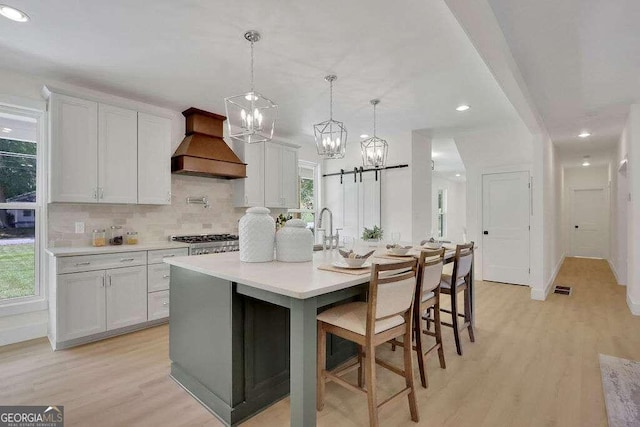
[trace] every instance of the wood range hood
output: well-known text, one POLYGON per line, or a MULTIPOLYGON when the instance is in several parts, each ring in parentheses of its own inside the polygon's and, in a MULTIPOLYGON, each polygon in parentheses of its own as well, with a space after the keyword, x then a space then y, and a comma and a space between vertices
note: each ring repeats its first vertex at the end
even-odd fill
POLYGON ((171 163, 172 173, 190 175, 231 179, 246 178, 246 166, 223 140, 223 124, 227 117, 192 107, 182 112, 186 119, 186 136, 173 154, 171 163))

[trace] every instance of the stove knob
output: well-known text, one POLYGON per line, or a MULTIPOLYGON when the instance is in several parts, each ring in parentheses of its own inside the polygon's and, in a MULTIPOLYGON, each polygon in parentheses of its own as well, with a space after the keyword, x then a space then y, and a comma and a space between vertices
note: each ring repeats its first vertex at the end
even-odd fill
POLYGON ((223 247, 222 249, 221 247, 221 252, 225 253, 229 250, 228 249, 227 247, 223 247))
POLYGON ((205 249, 204 248, 201 252, 201 254, 209 254, 209 250, 205 249))

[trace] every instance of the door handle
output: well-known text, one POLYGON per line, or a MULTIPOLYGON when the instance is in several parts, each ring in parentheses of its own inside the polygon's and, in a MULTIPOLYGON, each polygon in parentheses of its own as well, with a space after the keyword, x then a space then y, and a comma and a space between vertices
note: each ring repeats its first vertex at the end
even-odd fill
POLYGON ((577 229, 580 227, 577 225, 575 225, 574 228, 577 229))
POLYGON ((488 235, 489 233, 489 232, 485 230, 484 232, 483 230, 483 234, 485 235, 488 235))

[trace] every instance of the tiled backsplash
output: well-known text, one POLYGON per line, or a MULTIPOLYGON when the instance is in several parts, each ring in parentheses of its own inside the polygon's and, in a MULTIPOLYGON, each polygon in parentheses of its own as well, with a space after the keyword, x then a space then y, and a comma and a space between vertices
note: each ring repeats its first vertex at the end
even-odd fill
POLYGON ((169 235, 184 234, 219 233, 237 233, 239 219, 244 215, 245 209, 233 207, 232 199, 233 191, 233 181, 221 179, 176 175, 172 175, 172 204, 164 206, 142 205, 115 205, 54 203, 49 205, 48 217, 48 233, 49 247, 58 246, 85 246, 90 244, 92 229, 107 229, 113 225, 122 225, 124 231, 138 231, 140 242, 154 242, 166 240, 169 235), (185 200, 189 196, 198 197, 205 196, 209 199, 210 207, 205 209, 202 205, 188 205, 185 200), (75 222, 85 222, 85 234, 75 234, 75 222))

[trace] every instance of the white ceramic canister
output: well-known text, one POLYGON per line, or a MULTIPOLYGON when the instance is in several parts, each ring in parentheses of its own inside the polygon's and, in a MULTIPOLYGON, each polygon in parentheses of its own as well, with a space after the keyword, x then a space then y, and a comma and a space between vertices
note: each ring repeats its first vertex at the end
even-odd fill
POLYGON ((275 221, 270 215, 270 209, 263 207, 252 207, 247 210, 245 215, 240 219, 239 226, 239 244, 240 260, 243 262, 268 262, 273 261, 274 253, 275 231, 275 221))
POLYGON ((314 240, 311 230, 307 229, 305 221, 298 219, 290 219, 276 234, 276 256, 278 261, 287 262, 304 262, 312 260, 314 240))

